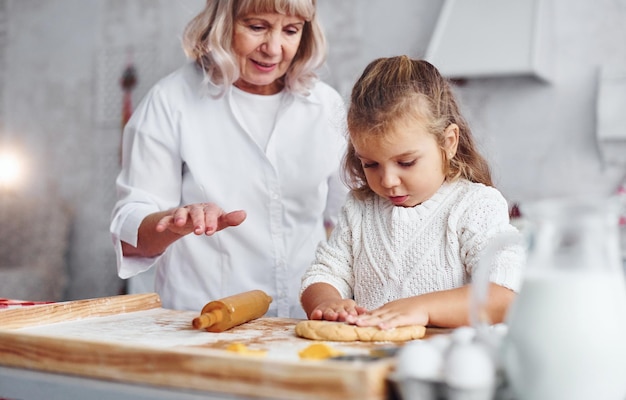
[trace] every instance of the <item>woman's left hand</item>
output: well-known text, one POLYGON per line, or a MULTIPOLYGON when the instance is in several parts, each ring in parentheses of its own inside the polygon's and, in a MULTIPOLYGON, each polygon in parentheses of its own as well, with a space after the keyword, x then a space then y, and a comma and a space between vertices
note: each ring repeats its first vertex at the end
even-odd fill
POLYGON ((241 224, 246 217, 246 213, 242 210, 235 211, 226 213, 221 207, 213 203, 196 203, 172 209, 164 216, 159 220, 156 226, 156 231, 161 232, 168 230, 183 236, 192 232, 197 235, 211 235, 225 228, 241 224))

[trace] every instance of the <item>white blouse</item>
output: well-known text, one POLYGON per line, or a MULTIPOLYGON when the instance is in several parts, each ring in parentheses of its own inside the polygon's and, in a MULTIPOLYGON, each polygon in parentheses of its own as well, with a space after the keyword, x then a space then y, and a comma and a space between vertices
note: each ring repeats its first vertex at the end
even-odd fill
POLYGON ((232 97, 232 89, 219 99, 212 95, 202 72, 194 63, 188 63, 156 84, 138 106, 124 130, 122 170, 117 179, 118 201, 114 209, 110 228, 117 256, 118 276, 128 278, 156 266, 156 289, 165 308, 199 310, 209 301, 253 289, 261 289, 274 298, 267 316, 305 318, 298 299, 301 277, 313 258, 317 244, 325 238, 324 219, 334 219, 344 200, 347 190, 339 177, 339 168, 345 145, 345 106, 340 95, 328 85, 318 81, 308 97, 286 93, 266 148, 262 150, 246 127, 246 123, 232 97), (189 234, 172 244, 163 255, 152 258, 123 257, 120 240, 136 246, 138 226, 148 214, 182 205, 212 201, 227 211, 244 209, 248 216, 240 226, 228 228, 211 236, 189 234))

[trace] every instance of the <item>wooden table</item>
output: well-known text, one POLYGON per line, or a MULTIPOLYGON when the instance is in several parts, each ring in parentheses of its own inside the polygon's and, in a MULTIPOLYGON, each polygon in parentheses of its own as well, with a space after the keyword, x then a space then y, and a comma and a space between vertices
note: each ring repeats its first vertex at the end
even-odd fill
MULTIPOLYGON (((300 359, 298 352, 314 342, 294 336, 294 327, 298 320, 279 318, 261 318, 218 334, 192 329, 191 322, 198 313, 164 309, 157 294, 139 294, 50 304, 0 311, 0 366, 0 373, 10 374, 20 370, 30 374, 50 373, 61 374, 68 379, 87 379, 119 385, 137 385, 167 391, 187 391, 230 398, 234 396, 281 399, 384 399, 390 397, 387 376, 393 367, 394 358, 383 358, 369 361, 309 360, 300 359), (226 350, 226 346, 235 342, 244 344, 247 348, 267 350, 264 356, 241 354, 226 350)), ((327 342, 332 347, 348 355, 368 355, 373 348, 399 346, 391 343, 354 343, 327 342)), ((0 386, 0 397, 5 396, 0 386)))

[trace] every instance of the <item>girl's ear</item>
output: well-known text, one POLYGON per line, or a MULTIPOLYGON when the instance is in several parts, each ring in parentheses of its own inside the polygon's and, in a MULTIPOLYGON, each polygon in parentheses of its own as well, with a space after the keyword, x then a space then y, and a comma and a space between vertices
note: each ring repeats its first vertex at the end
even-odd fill
POLYGON ((452 159, 456 153, 459 141, 459 128, 457 124, 452 123, 445 129, 444 134, 444 148, 448 157, 448 159, 452 159))

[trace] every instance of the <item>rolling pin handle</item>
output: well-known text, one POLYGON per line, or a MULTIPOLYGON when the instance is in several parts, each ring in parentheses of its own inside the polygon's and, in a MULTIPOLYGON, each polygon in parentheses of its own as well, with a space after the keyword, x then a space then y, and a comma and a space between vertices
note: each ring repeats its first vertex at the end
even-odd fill
POLYGON ((210 312, 202 314, 198 317, 194 318, 192 322, 194 329, 203 329, 211 326, 220 321, 221 321, 222 314, 221 310, 217 309, 210 312))

